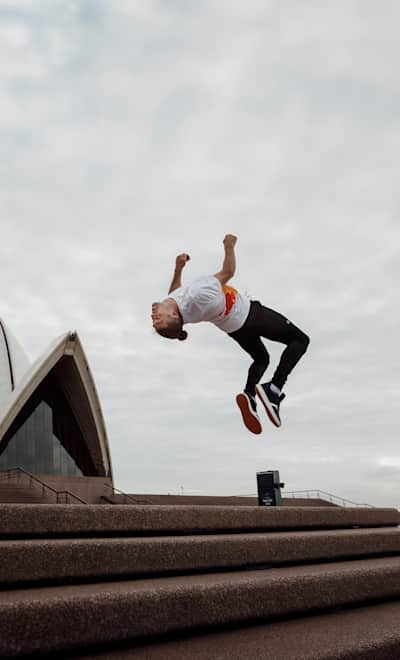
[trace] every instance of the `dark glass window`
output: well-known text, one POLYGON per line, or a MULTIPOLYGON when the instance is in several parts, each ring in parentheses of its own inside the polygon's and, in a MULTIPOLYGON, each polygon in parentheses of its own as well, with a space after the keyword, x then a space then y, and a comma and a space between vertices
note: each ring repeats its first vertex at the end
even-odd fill
POLYGON ((0 446, 0 470, 19 467, 36 474, 46 474, 68 476, 97 475, 81 431, 73 413, 59 385, 48 377, 32 398, 19 414, 0 446))

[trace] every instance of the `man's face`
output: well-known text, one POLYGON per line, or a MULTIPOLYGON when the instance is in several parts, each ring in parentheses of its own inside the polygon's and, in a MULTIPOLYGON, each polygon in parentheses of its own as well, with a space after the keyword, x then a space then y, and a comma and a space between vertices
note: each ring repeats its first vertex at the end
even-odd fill
POLYGON ((166 308, 163 303, 152 303, 152 312, 151 316, 153 323, 153 329, 158 330, 166 328, 168 324, 168 320, 170 316, 170 312, 166 308))

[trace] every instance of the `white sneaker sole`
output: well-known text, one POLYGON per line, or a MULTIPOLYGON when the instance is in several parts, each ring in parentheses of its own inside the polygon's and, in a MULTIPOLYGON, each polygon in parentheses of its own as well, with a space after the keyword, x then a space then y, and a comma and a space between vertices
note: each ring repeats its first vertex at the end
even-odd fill
POLYGON ((248 430, 255 434, 260 434, 262 431, 262 426, 257 414, 252 411, 250 403, 248 398, 245 393, 241 393, 236 396, 236 402, 241 412, 244 424, 248 430))
POLYGON ((256 393, 261 401, 269 418, 273 425, 279 428, 281 426, 281 422, 277 416, 274 410, 272 405, 261 386, 255 385, 256 393))

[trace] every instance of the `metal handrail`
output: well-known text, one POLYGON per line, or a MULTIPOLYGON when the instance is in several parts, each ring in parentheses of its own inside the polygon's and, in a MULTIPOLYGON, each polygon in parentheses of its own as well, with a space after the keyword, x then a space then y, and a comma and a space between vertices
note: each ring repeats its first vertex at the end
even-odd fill
POLYGON ((29 477, 30 485, 35 482, 41 486, 44 495, 46 489, 56 495, 56 502, 60 503, 59 495, 65 495, 65 503, 69 503, 67 498, 71 498, 81 504, 88 504, 78 496, 67 490, 58 491, 47 484, 31 473, 24 469, 20 467, 15 467, 5 471, 0 471, 0 478, 6 476, 9 480, 11 475, 17 473, 18 479, 21 474, 29 477))
POLYGON ((343 507, 350 506, 359 506, 373 508, 375 507, 372 504, 355 502, 351 500, 347 499, 341 497, 322 490, 301 490, 299 491, 285 491, 284 496, 296 498, 297 497, 304 497, 305 499, 314 498, 326 500, 327 499, 332 503, 336 503, 343 507))
POLYGON ((116 493, 124 496, 124 503, 126 503, 126 499, 127 500, 131 501, 136 504, 141 504, 143 503, 148 504, 152 504, 152 502, 148 500, 144 499, 138 500, 134 498, 130 495, 116 488, 113 485, 106 483, 103 485, 112 490, 113 495, 116 493))
MULTIPOLYGON (((286 491, 282 494, 284 498, 296 497, 300 498, 309 499, 313 498, 326 500, 344 507, 349 506, 357 506, 361 507, 376 508, 372 504, 355 502, 318 489, 306 489, 308 490, 290 491, 286 491)), ((240 495, 237 497, 257 497, 257 493, 250 493, 252 494, 240 495)))

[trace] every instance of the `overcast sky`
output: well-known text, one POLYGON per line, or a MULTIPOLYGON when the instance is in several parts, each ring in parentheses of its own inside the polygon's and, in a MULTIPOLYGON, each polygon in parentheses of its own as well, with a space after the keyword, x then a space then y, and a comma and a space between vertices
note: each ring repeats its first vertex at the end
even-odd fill
MULTIPOLYGON (((399 342, 400 138, 399 36, 400 4, 394 0, 195 0, 0 0, 1 262, 0 314, 34 360, 58 334, 78 329, 98 388, 109 435, 116 486, 128 492, 247 494, 256 492, 256 471, 278 468, 288 490, 319 489, 371 504, 400 506, 399 342), (173 342, 154 335, 150 317, 151 302, 166 297, 177 253, 188 252, 192 258, 184 273, 184 281, 219 270, 223 259, 222 239, 227 232, 237 234, 237 271, 233 285, 287 316, 311 337, 310 349, 287 382, 281 429, 275 429, 264 416, 262 436, 251 435, 243 426, 234 398, 245 384, 249 358, 228 336, 210 324, 188 326, 189 341, 173 342)), ((272 355, 269 379, 283 346, 266 342, 272 355)))

